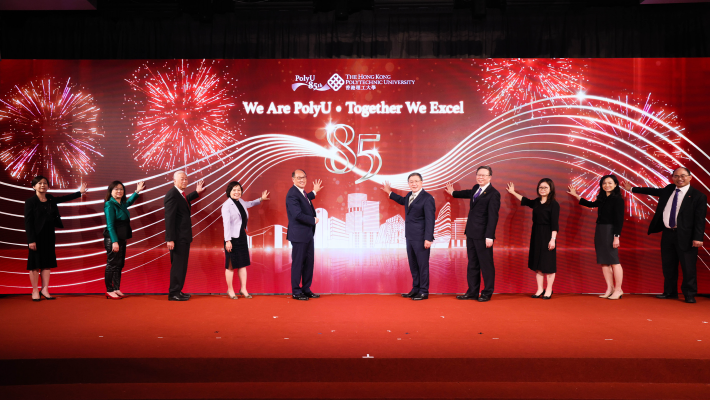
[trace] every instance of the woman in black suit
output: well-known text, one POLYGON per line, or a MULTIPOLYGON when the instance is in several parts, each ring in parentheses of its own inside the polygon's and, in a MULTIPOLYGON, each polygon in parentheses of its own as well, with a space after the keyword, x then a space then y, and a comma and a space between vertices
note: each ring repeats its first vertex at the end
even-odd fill
POLYGON ((47 178, 38 175, 32 181, 32 186, 35 191, 35 195, 25 201, 25 208, 24 213, 29 252, 27 265, 33 290, 32 295, 32 301, 40 301, 42 296, 48 300, 55 300, 48 292, 48 287, 50 275, 50 269, 58 267, 55 251, 55 228, 63 228, 57 204, 79 198, 87 191, 86 184, 82 183, 79 191, 62 197, 55 197, 47 193, 49 186, 47 178), (42 282, 42 289, 38 291, 38 285, 40 274, 42 282))
POLYGON ((574 186, 570 184, 568 193, 578 199, 580 205, 591 208, 598 208, 598 217, 596 221, 595 244, 597 263, 601 264, 603 273, 607 284, 607 289, 605 293, 598 297, 613 300, 621 299, 623 294, 622 288, 623 272, 619 259, 618 250, 620 243, 620 235, 623 225, 624 219, 625 203, 620 191, 619 182, 615 175, 606 175, 601 178, 599 192, 595 201, 591 202, 581 197, 574 186))
POLYGON ((508 184, 507 191, 521 201, 521 205, 529 207, 533 210, 532 216, 533 220, 530 242, 528 268, 536 273, 537 291, 533 298, 551 299, 553 291, 553 285, 556 274, 556 240, 559 230, 559 221, 560 207, 555 198, 555 187, 553 181, 548 178, 542 178, 537 185, 537 198, 531 200, 517 193, 512 182, 508 184), (547 289, 543 287, 545 276, 547 280, 547 289))

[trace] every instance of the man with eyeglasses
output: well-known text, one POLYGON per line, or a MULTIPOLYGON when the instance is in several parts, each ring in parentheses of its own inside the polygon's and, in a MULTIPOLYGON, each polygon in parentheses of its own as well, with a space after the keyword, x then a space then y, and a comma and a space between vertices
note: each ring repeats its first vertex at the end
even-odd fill
POLYGON ((705 224, 707 196, 689 185, 692 178, 690 171, 684 167, 679 167, 673 173, 672 178, 673 184, 668 185, 664 188, 634 187, 627 181, 622 184, 625 189, 633 193, 644 194, 658 197, 657 208, 648 230, 648 234, 662 232, 661 245, 661 257, 664 280, 664 290, 662 294, 655 296, 660 299, 678 299, 678 266, 679 262, 683 273, 683 281, 681 287, 686 303, 696 303, 695 296, 697 292, 696 265, 698 250, 703 244, 705 224))
POLYGON ((468 290, 465 294, 455 297, 460 300, 476 300, 480 302, 485 302, 490 300, 494 290, 495 272, 493 257, 493 246, 497 224, 499 218, 500 200, 500 193, 490 185, 493 169, 489 166, 479 166, 476 175, 477 184, 470 190, 455 191, 451 182, 447 183, 445 191, 455 198, 470 199, 470 207, 465 229, 467 253, 468 258, 467 275, 468 290), (482 275, 484 287, 479 296, 479 292, 482 275))
POLYGON ((315 199, 317 192, 322 189, 322 182, 318 180, 314 181, 313 190, 309 193, 305 192, 307 177, 305 171, 298 169, 292 172, 292 180, 294 184, 289 190, 286 196, 286 205, 288 220, 287 240, 291 241, 292 249, 291 280, 292 292, 292 298, 296 300, 307 300, 321 297, 312 292, 310 288, 312 282, 314 266, 314 236, 318 219, 314 208, 311 202, 315 199))

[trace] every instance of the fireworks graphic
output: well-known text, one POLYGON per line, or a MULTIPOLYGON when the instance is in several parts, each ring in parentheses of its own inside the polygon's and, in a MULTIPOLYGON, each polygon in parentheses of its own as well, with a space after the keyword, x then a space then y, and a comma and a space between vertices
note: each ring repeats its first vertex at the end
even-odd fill
POLYGON ((229 112, 235 106, 231 91, 235 84, 214 68, 215 62, 201 61, 197 67, 190 66, 188 61, 182 59, 177 65, 171 66, 167 64, 161 69, 156 69, 147 64, 138 69, 128 81, 132 89, 132 94, 125 101, 133 106, 134 112, 129 114, 134 126, 133 138, 130 142, 135 148, 134 157, 143 170, 169 170, 181 165, 215 154, 217 159, 223 159, 218 151, 236 142, 234 129, 230 126, 229 112))
POLYGON ((31 82, 22 87, 16 86, 5 99, 0 100, 0 160, 13 178, 25 183, 32 177, 41 174, 47 177, 51 186, 63 188, 76 183, 95 169, 94 156, 102 157, 98 143, 103 134, 98 122, 99 109, 92 95, 76 88, 68 78, 65 82, 52 78, 43 78, 31 82))
POLYGON ((482 62, 483 78, 479 80, 479 90, 482 94, 483 104, 488 106, 490 110, 497 115, 533 101, 557 96, 574 95, 584 90, 584 72, 586 65, 574 65, 583 61, 574 61, 567 59, 490 59, 482 62))

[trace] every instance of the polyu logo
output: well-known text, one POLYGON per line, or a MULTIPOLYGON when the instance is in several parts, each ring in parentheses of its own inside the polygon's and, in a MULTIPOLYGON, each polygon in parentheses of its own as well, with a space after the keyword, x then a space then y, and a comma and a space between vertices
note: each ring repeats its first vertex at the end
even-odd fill
POLYGON ((345 82, 343 78, 336 73, 330 77, 325 85, 315 82, 315 75, 296 75, 295 78, 296 83, 292 83, 292 90, 295 91, 301 86, 305 86, 309 89, 319 91, 324 91, 332 89, 337 92, 343 86, 345 82))

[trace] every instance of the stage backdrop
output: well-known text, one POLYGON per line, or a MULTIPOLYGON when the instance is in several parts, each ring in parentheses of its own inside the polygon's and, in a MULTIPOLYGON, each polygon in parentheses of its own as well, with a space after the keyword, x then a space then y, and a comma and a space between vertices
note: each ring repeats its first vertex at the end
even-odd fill
MULTIPOLYGON (((37 174, 48 176, 53 194, 70 193, 86 181, 91 189, 82 199, 60 205, 65 227, 57 232, 59 267, 51 274, 52 293, 102 293, 106 253, 102 245, 104 195, 111 180, 122 180, 131 194, 140 179, 148 185, 131 211, 134 238, 129 243, 122 287, 125 292, 166 293, 170 266, 164 235, 163 195, 172 187, 171 176, 175 170, 188 170, 191 190, 203 178, 207 189, 193 205, 193 241, 185 293, 225 293, 221 206, 227 199, 224 189, 231 180, 243 183, 246 201, 269 189, 270 200, 250 210, 248 232, 252 258, 247 284, 251 293, 290 293, 290 262, 285 195, 292 184, 291 172, 298 167, 308 172, 308 189, 317 178, 325 185, 314 201, 320 221, 316 231, 315 293, 388 293, 409 291, 411 282, 404 245, 403 207, 390 200, 380 188, 388 180, 399 194, 407 193, 406 176, 415 170, 424 176, 424 188, 435 196, 437 216, 431 262, 431 292, 438 293, 464 292, 466 288, 465 224, 469 201, 453 199, 442 189, 449 180, 458 189, 472 188, 477 165, 493 166, 492 185, 501 192, 502 203, 495 241, 496 292, 534 292, 534 274, 526 267, 532 214, 504 190, 507 182, 513 182, 520 193, 533 198, 539 178, 553 178, 561 207, 556 292, 598 292, 606 290, 592 245, 597 210, 582 209, 565 190, 573 183, 588 200, 597 196, 599 177, 610 172, 639 186, 665 186, 675 166, 687 166, 693 174, 692 185, 707 194, 710 183, 708 147, 710 59, 532 59, 424 60, 147 60, 121 61, 3 60, 0 64, 0 205, 0 292, 28 294, 30 285, 26 270, 27 246, 23 220, 23 201, 34 195, 29 182, 37 174)), ((645 235, 657 199, 625 193, 626 213, 620 248, 625 292, 662 292, 659 235, 645 235)), ((700 292, 710 289, 709 252, 703 247, 697 262, 700 292)))

